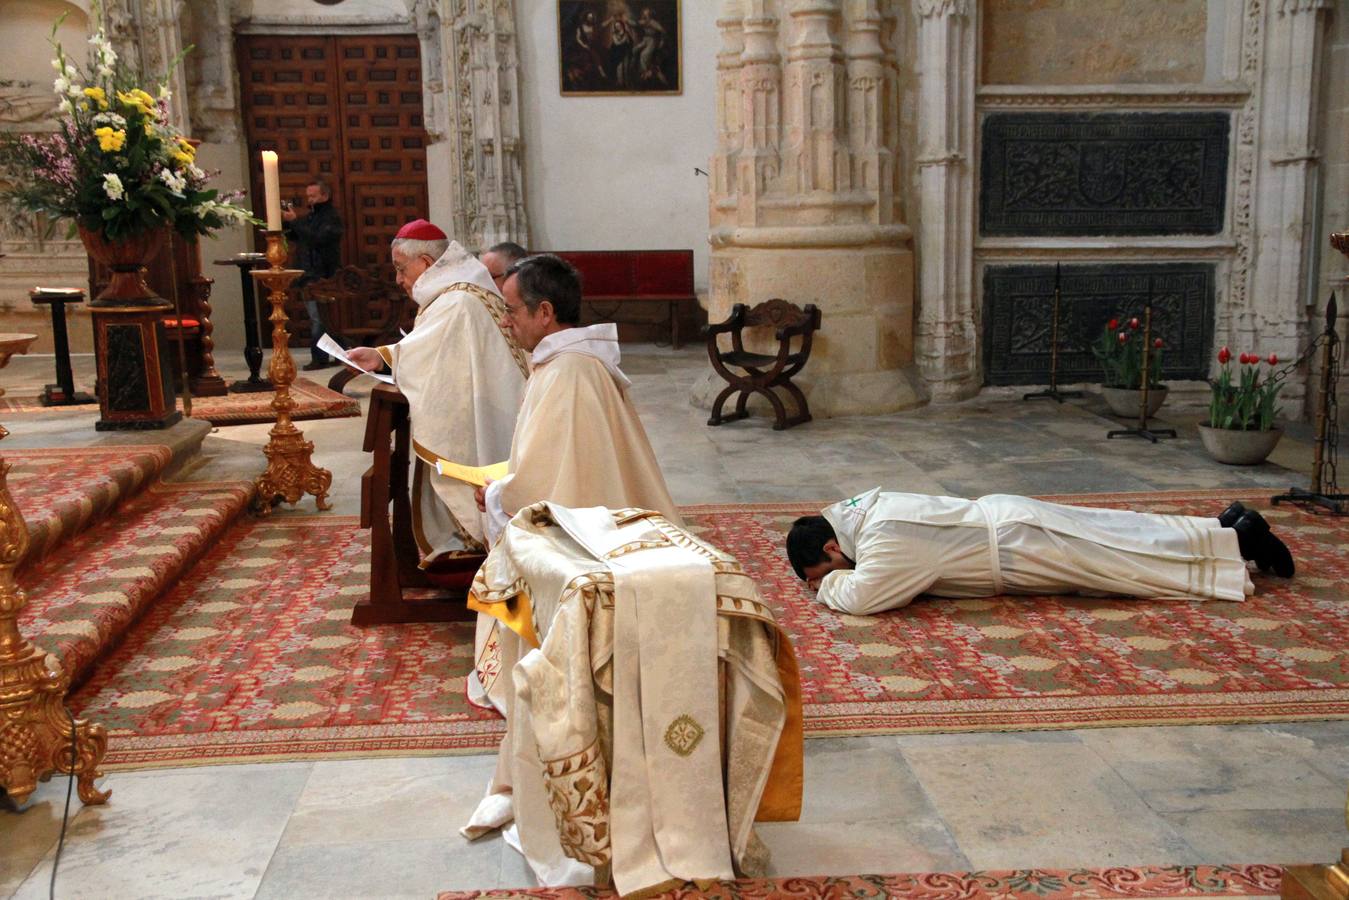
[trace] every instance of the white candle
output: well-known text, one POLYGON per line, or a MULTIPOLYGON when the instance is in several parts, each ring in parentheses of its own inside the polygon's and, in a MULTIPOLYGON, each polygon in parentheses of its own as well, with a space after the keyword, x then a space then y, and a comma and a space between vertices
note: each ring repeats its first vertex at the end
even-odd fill
POLYGON ((263 164, 267 231, 282 231, 282 223, 277 152, 264 150, 261 154, 263 164))

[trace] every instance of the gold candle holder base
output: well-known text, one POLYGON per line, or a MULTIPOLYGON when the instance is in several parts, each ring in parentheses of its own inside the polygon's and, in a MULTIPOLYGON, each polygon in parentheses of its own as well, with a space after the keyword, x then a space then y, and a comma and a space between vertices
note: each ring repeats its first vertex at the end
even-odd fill
MULTIPOLYGON (((107 734, 103 726, 72 718, 63 704, 70 683, 56 658, 37 649, 18 629, 17 618, 28 599, 16 583, 16 568, 26 555, 31 541, 23 518, 6 485, 10 464, 0 459, 0 786, 16 803, 22 804, 41 781, 46 781, 55 773, 72 773, 76 776, 81 802, 91 805, 106 803, 111 791, 99 791, 94 784, 107 748, 107 734)), ((14 352, 25 352, 35 335, 0 335, 0 364, 2 369, 14 352)), ((0 440, 9 432, 0 425, 0 440)))
POLYGON ((297 503, 306 493, 315 495, 317 508, 322 511, 332 508, 326 497, 332 481, 331 471, 315 466, 311 459, 314 446, 292 422, 291 415, 296 405, 290 394, 290 386, 296 378, 296 368, 288 347, 289 336, 286 326, 287 318, 284 307, 289 285, 303 273, 299 270, 284 268, 286 253, 281 232, 266 232, 266 257, 272 267, 252 271, 251 275, 267 287, 272 310, 269 320, 273 325, 273 351, 268 371, 275 393, 271 406, 276 414, 276 422, 270 432, 269 440, 263 451, 268 461, 268 468, 256 481, 255 507, 260 515, 267 515, 276 502, 297 503))
POLYGON ((1349 900, 1349 847, 1342 851, 1341 862, 1330 865, 1302 865, 1290 866, 1285 869, 1280 895, 1283 900, 1349 900))

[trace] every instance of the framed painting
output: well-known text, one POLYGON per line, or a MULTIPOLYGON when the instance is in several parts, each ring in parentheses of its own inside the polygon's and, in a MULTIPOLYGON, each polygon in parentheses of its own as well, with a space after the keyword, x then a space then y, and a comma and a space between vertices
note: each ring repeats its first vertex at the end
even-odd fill
POLYGON ((558 0, 561 93, 565 96, 671 94, 681 94, 681 28, 679 0, 558 0))

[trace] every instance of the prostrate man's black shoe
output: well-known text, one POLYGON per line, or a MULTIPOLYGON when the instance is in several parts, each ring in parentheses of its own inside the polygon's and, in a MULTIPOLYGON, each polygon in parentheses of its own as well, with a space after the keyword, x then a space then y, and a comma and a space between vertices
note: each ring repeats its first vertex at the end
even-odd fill
POLYGON ((305 364, 300 368, 304 371, 313 371, 325 369, 335 364, 331 361, 325 361, 311 360, 310 362, 305 364))
POLYGON ((1291 553, 1285 544, 1273 534, 1266 520, 1256 511, 1247 509, 1232 526, 1237 535, 1243 558, 1254 560, 1261 571, 1270 572, 1284 578, 1292 578, 1295 572, 1295 565, 1291 553))
POLYGON ((1239 501, 1234 501, 1217 517, 1221 527, 1230 528, 1234 526, 1236 522, 1246 510, 1243 504, 1239 501))

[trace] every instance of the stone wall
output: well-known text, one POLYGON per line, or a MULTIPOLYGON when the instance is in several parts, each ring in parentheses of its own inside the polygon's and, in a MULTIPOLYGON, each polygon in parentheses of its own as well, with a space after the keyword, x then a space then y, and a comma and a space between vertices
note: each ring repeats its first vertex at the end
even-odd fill
POLYGON ((1179 84, 1203 82, 1205 62, 1206 0, 985 0, 982 4, 982 81, 986 84, 1179 84))

